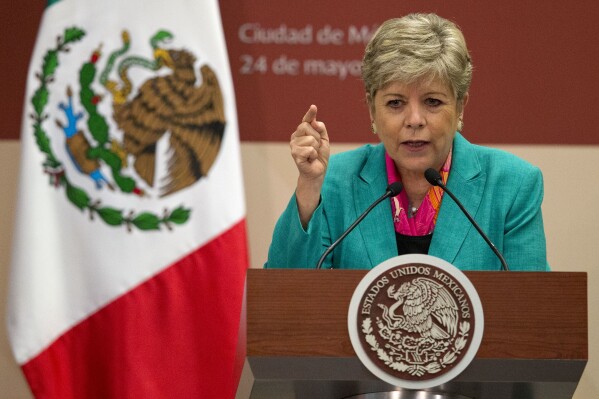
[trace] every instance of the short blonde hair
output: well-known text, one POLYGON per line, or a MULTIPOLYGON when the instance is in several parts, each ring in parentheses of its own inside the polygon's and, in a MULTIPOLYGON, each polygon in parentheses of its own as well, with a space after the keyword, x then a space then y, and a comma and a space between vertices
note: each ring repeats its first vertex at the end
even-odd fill
POLYGON ((426 77, 440 78, 449 85, 457 99, 461 101, 469 89, 472 76, 472 63, 462 32, 454 23, 434 14, 410 14, 403 17, 387 20, 380 26, 367 45, 362 63, 362 76, 368 98, 371 102, 377 91, 392 81, 399 81, 409 84, 426 77))

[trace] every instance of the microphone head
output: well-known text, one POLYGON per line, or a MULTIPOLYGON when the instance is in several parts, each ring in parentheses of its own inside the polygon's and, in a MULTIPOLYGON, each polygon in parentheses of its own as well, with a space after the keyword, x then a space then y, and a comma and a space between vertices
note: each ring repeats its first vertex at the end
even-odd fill
POLYGON ((392 197, 396 196, 402 191, 403 187, 402 183, 398 181, 392 183, 387 187, 387 191, 392 197))
POLYGON ((434 186, 438 186, 442 184, 442 180, 441 176, 437 170, 433 168, 429 168, 425 171, 424 175, 426 179, 430 184, 434 186))

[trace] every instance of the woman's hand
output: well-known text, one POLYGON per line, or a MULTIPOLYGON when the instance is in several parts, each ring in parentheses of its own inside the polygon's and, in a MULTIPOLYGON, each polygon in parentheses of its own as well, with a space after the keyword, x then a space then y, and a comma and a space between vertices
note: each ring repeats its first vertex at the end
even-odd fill
POLYGON ((329 140, 325 124, 316 120, 317 112, 317 106, 311 105, 308 111, 303 118, 300 124, 291 136, 290 145, 292 157, 299 171, 299 176, 296 191, 296 195, 300 219, 304 228, 306 228, 310 219, 320 200, 320 192, 326 171, 328 163, 330 152, 329 140))
POLYGON ((325 124, 316 120, 317 108, 315 105, 311 105, 308 111, 303 118, 302 122, 291 136, 290 146, 291 148, 291 153, 300 174, 300 179, 314 180, 323 179, 326 171, 329 157, 329 141, 325 124))

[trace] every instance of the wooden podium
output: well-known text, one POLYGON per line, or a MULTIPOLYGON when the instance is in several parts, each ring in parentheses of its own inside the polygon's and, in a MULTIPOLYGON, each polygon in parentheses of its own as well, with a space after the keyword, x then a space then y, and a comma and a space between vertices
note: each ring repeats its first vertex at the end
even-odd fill
MULTIPOLYGON (((398 389, 378 379, 363 366, 353 350, 347 330, 347 312, 354 289, 368 271, 364 270, 264 270, 250 269, 247 275, 246 300, 241 332, 246 334, 246 357, 236 399, 339 399, 357 395, 398 389)), ((479 293, 485 317, 484 335, 475 359, 455 380, 428 391, 479 399, 515 398, 553 399, 572 398, 588 359, 587 298, 587 273, 543 272, 465 272, 479 293)))

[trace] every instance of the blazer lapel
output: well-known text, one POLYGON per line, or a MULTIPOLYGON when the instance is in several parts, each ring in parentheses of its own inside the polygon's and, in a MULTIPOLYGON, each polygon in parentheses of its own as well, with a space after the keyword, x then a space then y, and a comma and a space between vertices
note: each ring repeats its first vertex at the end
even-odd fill
MULTIPOLYGON (((372 267, 392 257, 397 256, 397 247, 391 215, 391 202, 387 199, 376 206, 357 228, 363 239, 372 267)), ((385 172, 384 148, 381 144, 373 148, 373 152, 365 164, 359 175, 354 177, 353 191, 356 211, 358 215, 362 214, 374 201, 384 194, 387 186, 387 176, 385 172)))
MULTIPOLYGON (((480 205, 487 177, 481 172, 481 168, 473 146, 458 133, 454 141, 452 166, 447 184, 448 189, 460 200, 471 215, 475 216, 480 205)), ((446 193, 443 198, 431 244, 429 254, 446 260, 451 263, 455 261, 457 254, 470 230, 475 229, 453 200, 446 193)))

